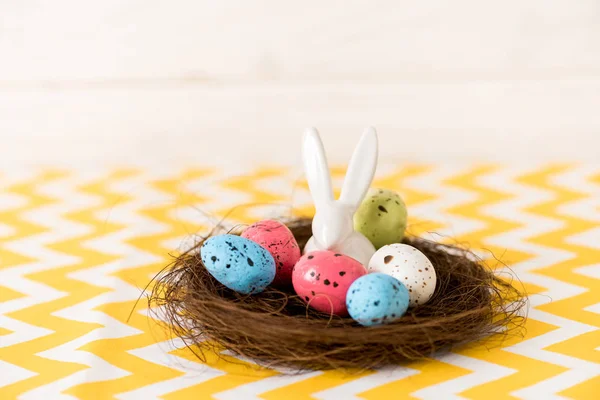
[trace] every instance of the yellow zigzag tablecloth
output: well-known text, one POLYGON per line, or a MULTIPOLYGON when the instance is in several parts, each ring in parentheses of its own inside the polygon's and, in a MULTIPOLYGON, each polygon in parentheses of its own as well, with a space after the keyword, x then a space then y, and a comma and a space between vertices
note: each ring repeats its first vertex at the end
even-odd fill
MULTIPOLYGON (((336 371, 295 374, 258 368, 250 360, 224 361, 232 355, 211 356, 204 365, 178 340, 171 338, 151 317, 143 300, 128 319, 142 288, 170 259, 168 254, 189 244, 191 234, 204 232, 234 207, 231 220, 247 223, 266 216, 289 213, 291 203, 296 211, 310 213, 310 196, 297 170, 276 167, 212 169, 208 168, 130 168, 110 170, 0 169, 0 399, 154 399, 375 399, 412 398, 431 399, 503 399, 600 398, 600 166, 579 165, 515 166, 384 165, 380 167, 374 186, 399 190, 409 206, 411 233, 467 243, 474 249, 488 249, 512 267, 531 295, 525 337, 511 336, 499 346, 474 345, 422 362, 354 375, 336 371)), ((334 168, 334 183, 339 187, 344 168, 334 168)))

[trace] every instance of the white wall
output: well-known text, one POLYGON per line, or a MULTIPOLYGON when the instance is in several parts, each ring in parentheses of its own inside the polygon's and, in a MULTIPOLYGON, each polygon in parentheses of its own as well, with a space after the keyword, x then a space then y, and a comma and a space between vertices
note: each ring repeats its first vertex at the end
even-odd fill
POLYGON ((383 158, 403 160, 596 160, 600 154, 600 4, 597 0, 531 1, 313 1, 153 1, 133 0, 65 1, 0 0, 0 116, 1 162, 69 162, 114 163, 136 159, 223 162, 239 158, 267 162, 286 162, 297 157, 300 133, 305 126, 317 125, 335 159, 344 160, 365 125, 375 124, 381 136, 383 158))

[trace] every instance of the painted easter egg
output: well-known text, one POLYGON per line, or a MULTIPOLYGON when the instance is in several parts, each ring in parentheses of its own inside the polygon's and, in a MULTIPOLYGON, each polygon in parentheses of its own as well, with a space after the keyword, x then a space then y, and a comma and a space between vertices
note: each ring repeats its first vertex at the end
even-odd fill
POLYGON ((239 236, 227 234, 210 237, 204 242, 201 248, 201 259, 209 273, 218 281, 230 289, 243 294, 250 294, 262 292, 273 280, 275 276, 275 261, 269 252, 255 242, 239 236))
POLYGON ((398 243, 403 239, 406 228, 407 220, 407 210, 405 204, 400 196, 395 192, 390 190, 376 189, 371 189, 361 204, 354 216, 354 229, 368 238, 375 247, 377 249, 389 244, 398 243))
POLYGON ((258 244, 264 248, 271 254, 275 261, 276 267, 276 273, 273 285, 286 286, 291 284, 292 272, 294 266, 301 256, 301 251, 293 234, 286 225, 278 221, 272 220, 265 220, 256 223, 245 229, 241 236, 250 240, 258 244))
POLYGON ((409 290, 410 306, 412 307, 424 304, 431 298, 435 290, 436 284, 436 274, 433 266, 429 259, 421 252, 413 246, 397 243, 382 247, 374 254, 369 263, 368 268, 369 272, 381 272, 392 276, 400 281, 409 290))
POLYGON ((409 305, 409 293, 406 287, 395 278, 389 275, 381 273, 370 273, 355 280, 349 288, 346 300, 347 308, 351 317, 363 326, 379 325, 391 322, 401 317, 406 311, 409 305))
POLYGON ((366 274, 366 269, 361 263, 350 257, 330 251, 321 250, 308 253, 302 256, 294 268, 292 276, 293 285, 296 292, 311 307, 321 312, 344 316, 348 315, 346 305, 346 296, 349 286, 358 278, 366 274))

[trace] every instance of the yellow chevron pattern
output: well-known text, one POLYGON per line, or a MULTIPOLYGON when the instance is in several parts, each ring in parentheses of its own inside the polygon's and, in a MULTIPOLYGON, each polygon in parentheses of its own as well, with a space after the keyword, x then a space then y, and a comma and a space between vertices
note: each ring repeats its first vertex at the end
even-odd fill
MULTIPOLYGON (((530 298, 525 337, 512 336, 498 346, 479 342, 432 359, 357 375, 336 371, 316 371, 298 374, 258 367, 250 360, 239 360, 225 353, 200 363, 178 338, 172 338, 159 325, 160 309, 151 314, 143 293, 146 283, 170 261, 170 256, 226 216, 232 225, 271 216, 312 213, 310 196, 298 170, 276 166, 212 168, 140 168, 109 170, 0 170, 0 399, 265 399, 507 399, 600 398, 600 165, 382 165, 374 185, 400 191, 409 206, 409 232, 443 241, 466 243, 494 264, 493 253, 517 273, 530 298)), ((333 168, 334 185, 340 186, 345 168, 333 168)), ((501 274, 505 267, 499 262, 497 268, 501 274)))

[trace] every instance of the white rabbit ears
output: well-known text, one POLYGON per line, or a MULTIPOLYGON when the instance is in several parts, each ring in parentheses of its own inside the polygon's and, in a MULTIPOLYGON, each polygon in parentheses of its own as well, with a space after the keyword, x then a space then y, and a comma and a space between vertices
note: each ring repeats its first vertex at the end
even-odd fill
POLYGON ((309 128, 305 130, 303 141, 303 158, 304 168, 310 191, 312 195, 315 206, 328 203, 334 200, 332 185, 327 159, 325 153, 324 147, 318 132, 315 128, 309 128))
MULTIPOLYGON (((373 127, 368 127, 362 135, 352 155, 343 185, 339 201, 356 208, 360 205, 370 186, 376 170, 378 155, 378 144, 377 133, 373 127)), ((334 197, 330 174, 324 148, 318 132, 315 128, 309 128, 305 131, 303 143, 303 159, 305 171, 311 193, 316 206, 334 201, 334 197)))
POLYGON ((368 127, 362 135, 354 151, 349 164, 344 181, 340 197, 340 202, 353 205, 356 209, 360 205, 368 190, 374 177, 377 166, 378 154, 378 140, 376 130, 372 127, 368 127))

